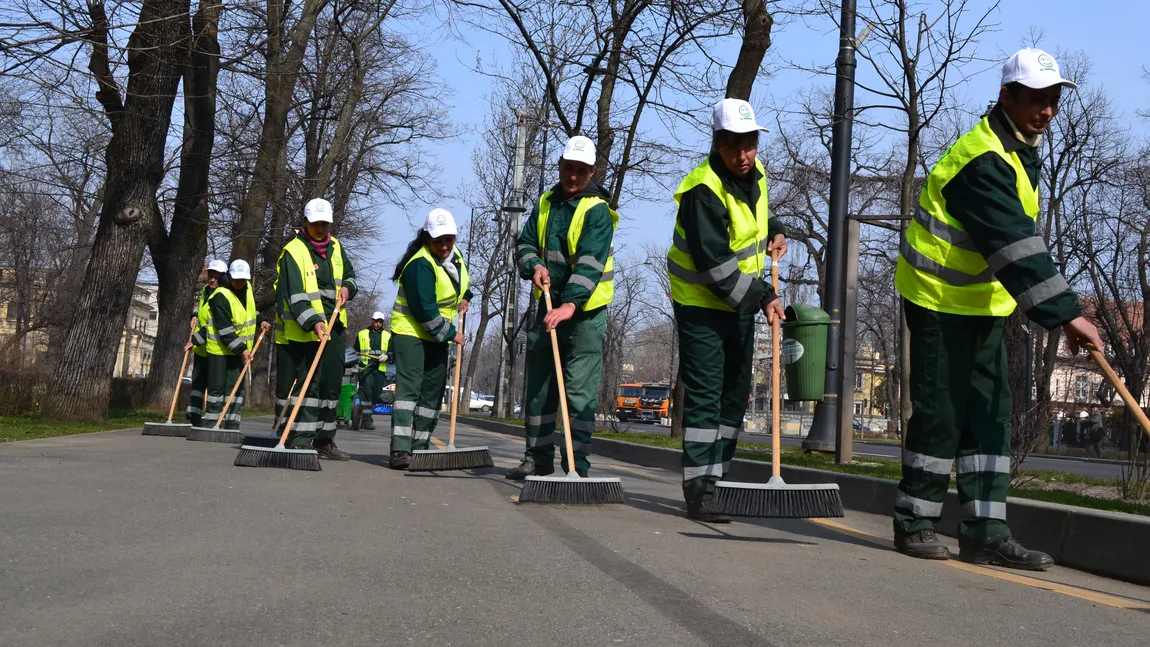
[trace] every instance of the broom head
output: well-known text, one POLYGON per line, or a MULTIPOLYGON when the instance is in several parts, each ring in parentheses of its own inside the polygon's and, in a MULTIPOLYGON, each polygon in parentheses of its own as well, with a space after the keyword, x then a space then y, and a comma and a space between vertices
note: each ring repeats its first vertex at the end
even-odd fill
POLYGON ((268 448, 276 447, 280 441, 280 434, 269 432, 256 432, 252 433, 244 433, 242 441, 243 445, 268 448))
POLYGON ((150 422, 146 422, 143 427, 142 435, 164 436, 175 437, 185 437, 192 425, 188 423, 150 422))
POLYGON ((564 477, 549 477, 527 476, 519 497, 519 503, 600 504, 624 504, 624 494, 620 479, 612 478, 579 477, 576 472, 570 472, 564 477))
POLYGON ((406 471, 439 471, 462 470, 486 467, 493 467, 494 463, 488 447, 458 448, 451 446, 442 450, 413 450, 410 464, 406 471))
POLYGON ((239 444, 244 442, 244 436, 240 431, 236 430, 199 427, 192 427, 187 433, 186 439, 190 441, 239 444))
POLYGON ((810 484, 788 485, 777 475, 764 484, 754 483, 720 482, 706 511, 717 514, 746 517, 798 519, 840 517, 844 516, 838 484, 810 484))
POLYGON ((258 467, 274 468, 307 471, 322 471, 317 451, 313 449, 290 449, 280 445, 268 448, 246 445, 242 445, 234 463, 235 466, 258 467))

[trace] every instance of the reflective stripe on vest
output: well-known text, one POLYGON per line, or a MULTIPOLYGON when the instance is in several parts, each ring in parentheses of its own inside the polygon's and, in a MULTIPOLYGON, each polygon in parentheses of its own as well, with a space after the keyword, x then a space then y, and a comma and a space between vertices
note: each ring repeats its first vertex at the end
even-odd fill
MULTIPOLYGON (((435 328, 444 321, 452 322, 459 306, 469 286, 469 276, 466 266, 458 249, 453 247, 453 259, 459 259, 460 275, 460 285, 457 293, 448 273, 436 258, 423 246, 408 261, 403 268, 418 259, 424 259, 431 263, 436 275, 436 299, 440 315, 426 324, 422 324, 414 318, 409 307, 408 294, 401 275, 399 287, 391 317, 391 333, 411 336, 430 341, 447 342, 447 338, 438 338, 431 335, 429 330, 435 328)), ((441 337, 449 329, 446 325, 440 333, 441 337)))
POLYGON ((734 258, 710 270, 699 272, 688 248, 681 225, 676 221, 672 244, 667 255, 667 265, 672 299, 679 304, 734 312, 734 307, 744 298, 753 281, 762 277, 764 269, 769 266, 765 261, 768 242, 768 186, 764 167, 756 157, 755 165, 762 177, 758 181, 759 195, 754 211, 744 202, 727 191, 720 178, 711 167, 709 157, 686 176, 673 195, 677 206, 683 194, 699 185, 704 185, 725 205, 730 219, 728 227, 729 247, 734 258), (742 274, 733 291, 726 299, 720 299, 707 287, 736 273, 742 274))
MULTIPOLYGON (((291 295, 286 302, 278 300, 275 325, 276 331, 276 342, 282 344, 290 341, 303 342, 319 341, 318 335, 310 331, 304 331, 291 311, 291 304, 303 301, 309 302, 310 310, 320 316, 326 323, 330 315, 325 312, 321 298, 337 299, 339 290, 342 286, 344 269, 341 245, 335 237, 331 237, 331 245, 328 256, 332 266, 332 274, 334 289, 320 289, 318 283, 308 244, 297 237, 288 242, 283 249, 277 262, 277 269, 285 254, 292 259, 303 278, 303 293, 291 295)), ((346 328, 347 324, 347 313, 345 308, 339 312, 339 320, 346 328)), ((278 295, 278 286, 279 276, 274 284, 278 295)))
POLYGON ((246 294, 245 303, 241 303, 239 299, 232 290, 221 286, 216 289, 209 298, 209 303, 218 294, 222 294, 227 300, 231 309, 231 321, 222 326, 218 326, 210 317, 210 306, 208 302, 200 308, 201 315, 208 309, 209 320, 205 327, 207 339, 206 350, 209 355, 232 355, 237 354, 220 340, 220 334, 233 334, 244 343, 247 349, 251 350, 254 344, 257 315, 253 293, 253 287, 249 284, 246 294))
MULTIPOLYGON (((992 129, 987 118, 983 118, 974 128, 959 139, 932 168, 901 247, 895 281, 898 292, 908 300, 926 309, 953 314, 977 316, 1007 316, 1016 308, 1016 302, 1002 284, 994 278, 994 272, 1007 263, 998 261, 999 253, 987 260, 978 252, 964 227, 947 212, 945 199, 942 194, 945 187, 971 161, 987 153, 998 154, 1016 173, 1016 186, 1024 212, 1034 220, 1039 212, 1038 196, 1016 152, 1007 153, 1001 141, 992 129)), ((1044 243, 1040 249, 1030 250, 1030 254, 1045 250, 1044 243)))
MULTIPOLYGON (((613 271, 614 267, 613 243, 606 262, 601 267, 596 258, 589 256, 574 258, 583 230, 587 212, 599 204, 607 205, 606 201, 599 197, 585 197, 580 199, 567 230, 567 250, 556 250, 546 249, 547 227, 551 205, 549 198, 553 192, 547 191, 539 198, 537 227, 538 233, 538 248, 545 261, 569 264, 572 273, 568 281, 581 281, 584 288, 592 289, 592 293, 582 309, 588 311, 607 305, 612 301, 614 293, 613 271), (584 277, 574 274, 574 266, 581 263, 594 267, 601 272, 599 282, 593 286, 584 277)), ((608 206, 614 233, 619 220, 618 213, 608 206)), ((533 291, 535 300, 543 296, 538 289, 533 291)))
POLYGON ((379 361, 379 372, 385 372, 387 363, 384 357, 388 349, 391 334, 385 330, 380 330, 380 348, 372 348, 370 338, 371 329, 362 329, 358 334, 358 344, 360 359, 360 363, 362 367, 367 367, 372 360, 379 361), (365 348, 369 348, 366 353, 361 350, 365 348))

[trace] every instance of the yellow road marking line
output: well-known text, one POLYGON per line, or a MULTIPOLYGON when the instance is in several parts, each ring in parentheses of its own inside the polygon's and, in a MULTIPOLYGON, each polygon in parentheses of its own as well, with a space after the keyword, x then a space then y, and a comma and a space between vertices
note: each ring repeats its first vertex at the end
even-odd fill
MULTIPOLYGON (((1065 584, 1058 583, 955 560, 937 561, 936 563, 960 570, 1030 587, 1049 591, 1107 606, 1124 609, 1150 612, 1150 606, 1146 602, 1115 596, 1065 584)), ((891 544, 889 539, 859 530, 838 522, 825 519, 808 519, 814 523, 835 529, 851 535, 858 536, 872 540, 876 543, 886 546, 891 544)))
POLYGON ((441 450, 446 448, 446 444, 440 440, 436 438, 432 437, 430 440, 431 444, 437 449, 441 449, 441 450))

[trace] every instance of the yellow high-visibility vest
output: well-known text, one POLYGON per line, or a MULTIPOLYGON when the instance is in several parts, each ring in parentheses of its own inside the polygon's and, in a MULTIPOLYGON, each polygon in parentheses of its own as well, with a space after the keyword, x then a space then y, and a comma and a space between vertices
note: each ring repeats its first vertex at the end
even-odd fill
MULTIPOLYGON (((450 277, 439 261, 423 246, 415 253, 404 267, 419 259, 424 259, 431 263, 436 275, 436 299, 440 316, 424 325, 414 318, 409 307, 406 289, 401 275, 397 296, 393 306, 390 329, 393 335, 407 335, 430 341, 445 342, 449 340, 434 337, 426 330, 438 327, 442 320, 453 321, 459 306, 469 287, 469 275, 461 254, 457 248, 452 248, 453 258, 459 261, 460 275, 458 292, 450 277)), ((444 326, 442 330, 446 332, 449 328, 444 326)))
MULTIPOLYGON (((277 262, 277 269, 285 255, 290 257, 302 275, 304 284, 304 292, 290 297, 288 302, 277 302, 277 308, 275 326, 275 339, 277 344, 285 344, 290 341, 301 342, 319 342, 319 336, 312 331, 304 331, 290 309, 291 303, 302 300, 308 301, 311 307, 326 323, 330 315, 325 312, 321 299, 325 296, 337 300, 344 273, 343 255, 339 241, 332 235, 329 256, 332 266, 332 275, 335 286, 333 290, 320 290, 312 261, 308 244, 296 236, 283 249, 277 262)), ((339 312, 339 320, 346 328, 347 322, 346 307, 339 312)), ((273 290, 278 288, 278 276, 273 290)))
POLYGON ((1037 218, 1039 207, 1037 190, 1031 183, 1024 167, 1016 152, 1006 152, 1001 140, 992 130, 988 118, 984 117, 974 128, 959 139, 934 166, 920 195, 920 201, 901 247, 895 280, 897 290, 906 299, 926 309, 953 314, 977 316, 1007 316, 1014 311, 1017 302, 995 277, 985 258, 977 251, 964 227, 948 213, 942 190, 971 161, 988 152, 996 153, 1015 171, 1017 190, 1025 213, 1033 219, 1037 218))
MULTIPOLYGON (((602 198, 588 196, 580 199, 568 228, 567 237, 567 250, 561 250, 566 261, 572 269, 573 274, 575 264, 586 261, 575 257, 577 246, 582 234, 587 212, 592 208, 600 204, 608 204, 602 198)), ((613 246, 601 271, 601 276, 590 297, 581 309, 587 311, 607 305, 612 301, 614 293, 613 271, 614 265, 613 246)), ((546 260, 546 235, 551 203, 547 198, 553 194, 548 190, 539 199, 537 224, 539 249, 546 260)), ((608 207, 612 219, 613 231, 617 226, 619 219, 617 212, 608 207)), ((534 292, 534 296, 537 300, 543 295, 537 288, 534 292)), ((597 263, 597 259, 591 258, 593 262, 597 263)))
POLYGON ((697 186, 704 185, 725 205, 730 219, 728 227, 729 246, 737 262, 729 267, 720 266, 700 273, 688 249, 684 231, 676 221, 672 245, 667 254, 668 272, 672 299, 679 304, 733 312, 734 308, 711 291, 708 286, 731 275, 736 270, 754 280, 761 279, 766 265, 766 249, 768 245, 768 188, 765 169, 756 157, 755 166, 761 175, 758 182, 759 196, 753 212, 750 206, 726 190, 721 179, 712 169, 708 158, 686 176, 673 196, 678 206, 683 194, 697 186))
POLYGON ((374 358, 378 363, 378 370, 385 373, 387 361, 385 357, 389 347, 391 333, 386 330, 380 330, 380 349, 371 348, 370 335, 371 331, 368 327, 359 331, 358 336, 358 344, 360 359, 360 363, 362 367, 367 367, 374 358))
POLYGON ((200 309, 200 315, 208 314, 206 352, 211 355, 234 355, 233 350, 220 341, 220 334, 234 333, 245 345, 250 352, 254 344, 257 313, 253 294, 254 288, 249 284, 246 294, 246 303, 242 303, 232 290, 223 286, 218 287, 200 309), (210 301, 218 294, 222 294, 227 300, 231 308, 231 322, 215 322, 210 316, 210 301))

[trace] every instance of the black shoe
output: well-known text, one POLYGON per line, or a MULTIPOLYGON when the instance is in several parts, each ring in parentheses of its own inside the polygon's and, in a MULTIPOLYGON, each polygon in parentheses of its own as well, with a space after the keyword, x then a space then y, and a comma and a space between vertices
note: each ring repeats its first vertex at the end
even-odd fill
POLYGON ((398 470, 405 470, 409 467, 411 460, 411 454, 407 452, 392 452, 390 455, 389 466, 391 469, 398 470))
POLYGON ((921 559, 940 560, 949 560, 949 551, 938 539, 934 530, 927 529, 906 534, 896 533, 894 543, 896 548, 899 552, 909 556, 921 559))
POLYGON ((705 523, 720 524, 727 524, 732 522, 733 518, 729 516, 706 511, 704 506, 700 504, 688 504, 686 517, 689 519, 705 523))
POLYGON ((367 423, 363 423, 360 430, 373 431, 375 430, 374 424, 369 422, 367 423))
POLYGON ((1040 571, 1050 568, 1053 564, 1052 558, 1047 554, 1040 551, 1026 549, 1012 537, 1006 537, 990 545, 975 549, 962 549, 959 557, 965 561, 977 564, 1002 566, 1016 569, 1040 571))
POLYGON ((529 476, 550 476, 554 471, 554 466, 540 466, 528 461, 524 461, 517 467, 512 469, 505 473, 505 478, 512 480, 522 481, 529 476))
POLYGON ((314 446, 321 459, 340 461, 348 461, 352 458, 350 454, 338 448, 333 441, 329 441, 328 443, 314 446))

